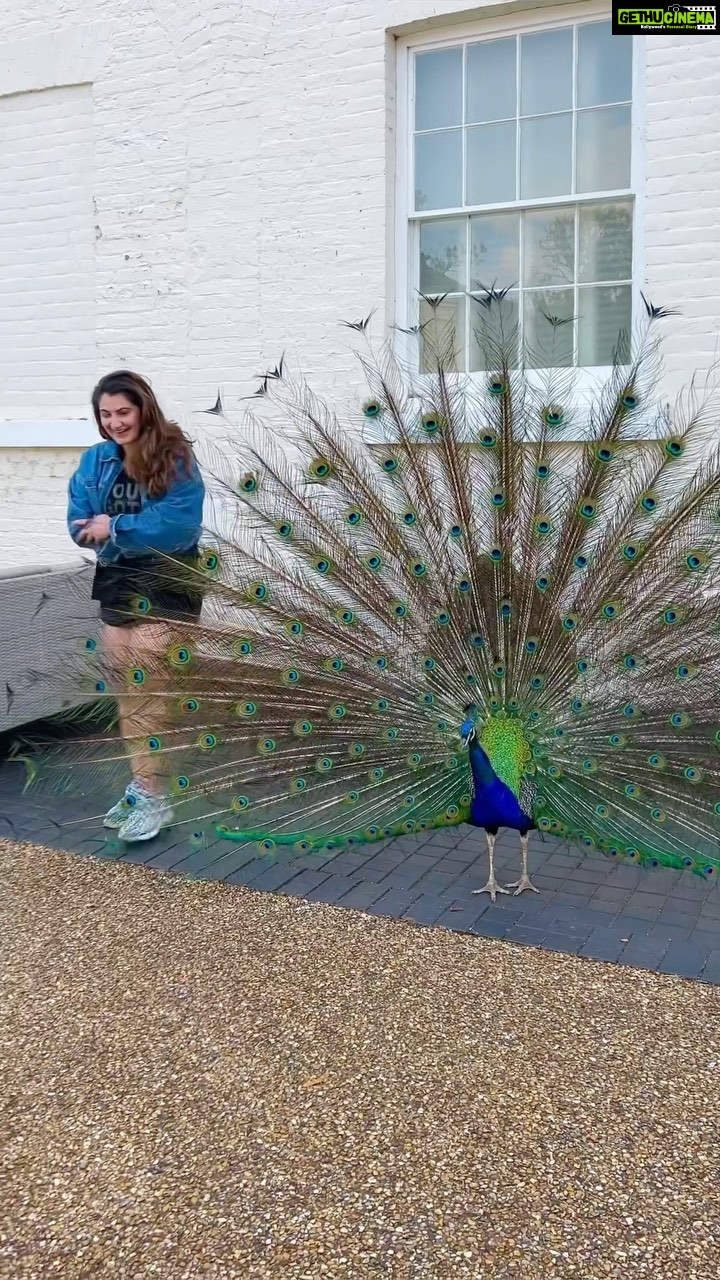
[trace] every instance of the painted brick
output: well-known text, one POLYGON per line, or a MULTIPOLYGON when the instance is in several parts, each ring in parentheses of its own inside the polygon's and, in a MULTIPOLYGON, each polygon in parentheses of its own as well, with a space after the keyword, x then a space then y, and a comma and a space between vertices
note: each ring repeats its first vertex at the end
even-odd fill
MULTIPOLYGON (((0 13, 0 115, 15 122, 8 129, 14 199, 23 203, 38 175, 29 171, 38 161, 56 174, 78 141, 92 221, 75 221, 73 254, 93 250, 80 282, 48 299, 40 286, 24 289, 8 331, 14 343, 49 322, 51 301, 60 322, 50 347, 9 394, 23 397, 23 415, 48 418, 83 409, 95 374, 120 366, 136 367, 152 379, 167 410, 185 420, 214 401, 219 384, 229 413, 238 414, 258 370, 285 350, 294 354, 319 391, 351 401, 361 391, 355 360, 341 322, 377 310, 377 327, 395 317, 392 291, 394 139, 392 34, 424 29, 432 36, 452 36, 455 23, 502 19, 509 27, 524 7, 471 0, 358 0, 318 7, 316 0, 216 0, 200 9, 194 0, 161 5, 131 0, 113 8, 103 0, 5 0, 0 13), (50 130, 38 125, 29 142, 17 126, 52 95, 63 105, 50 130), (69 104, 90 97, 93 109, 63 113, 69 104)), ((720 310, 720 254, 707 251, 717 240, 720 179, 720 41, 670 35, 645 41, 643 136, 645 182, 642 205, 642 283, 651 299, 680 309, 663 346, 669 398, 694 370, 713 365, 720 310)), ((66 479, 77 459, 62 448, 45 451, 41 470, 29 484, 24 450, 0 448, 0 535, 5 563, 10 555, 7 527, 30 507, 42 507, 48 527, 34 533, 35 551, 58 560, 67 556, 62 517, 66 479)), ((595 16, 594 6, 567 4, 566 17, 595 16)), ((193 432, 202 438, 209 420, 197 417, 193 432)))

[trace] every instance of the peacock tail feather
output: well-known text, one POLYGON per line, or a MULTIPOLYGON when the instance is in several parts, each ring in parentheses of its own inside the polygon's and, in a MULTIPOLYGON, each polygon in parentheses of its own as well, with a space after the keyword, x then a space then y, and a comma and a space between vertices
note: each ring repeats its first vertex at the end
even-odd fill
MULTIPOLYGON (((433 318, 421 333, 423 375, 408 374, 387 345, 375 352, 361 325, 368 394, 354 421, 340 422, 330 407, 280 366, 264 377, 257 396, 262 411, 212 450, 213 520, 201 560, 190 568, 166 560, 161 573, 201 588, 206 598, 201 623, 175 629, 172 645, 131 671, 112 670, 98 648, 73 667, 70 683, 107 708, 119 693, 141 706, 149 746, 162 760, 180 817, 197 796, 209 798, 221 834, 263 848, 329 849, 465 821, 471 801, 471 776, 458 732, 469 704, 475 706, 481 742, 497 775, 519 796, 531 796, 537 827, 612 857, 692 869, 710 877, 720 871, 720 774, 718 582, 720 518, 720 457, 713 403, 692 391, 673 408, 652 407, 658 354, 652 314, 631 364, 618 364, 589 406, 573 386, 573 372, 517 368, 517 334, 503 331, 502 295, 490 290, 482 301, 477 339, 487 373, 470 378, 453 373, 453 337, 433 318)), ((118 739, 97 732, 32 752, 33 786, 104 790, 118 784, 126 759, 118 739)), ((149 625, 163 623, 138 604, 149 625)))

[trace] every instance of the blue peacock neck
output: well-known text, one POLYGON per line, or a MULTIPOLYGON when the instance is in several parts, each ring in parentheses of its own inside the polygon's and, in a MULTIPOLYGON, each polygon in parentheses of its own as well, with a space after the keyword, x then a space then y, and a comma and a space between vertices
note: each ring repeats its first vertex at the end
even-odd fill
POLYGON ((470 765, 476 790, 487 787, 496 779, 496 775, 484 750, 480 745, 475 735, 468 744, 468 749, 470 765))

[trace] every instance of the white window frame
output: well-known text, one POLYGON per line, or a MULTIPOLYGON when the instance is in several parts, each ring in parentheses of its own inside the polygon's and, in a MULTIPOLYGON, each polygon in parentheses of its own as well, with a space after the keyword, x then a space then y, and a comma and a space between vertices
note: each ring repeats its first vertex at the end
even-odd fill
MULTIPOLYGON (((455 47, 466 41, 516 36, 611 19, 611 13, 605 2, 587 2, 486 18, 472 23, 452 25, 443 31, 403 37, 397 41, 396 154, 394 276, 395 281, 394 318, 397 329, 407 329, 417 323, 418 234, 412 234, 412 225, 433 213, 414 210, 413 168, 414 56, 420 52, 455 47)), ((631 328, 634 335, 644 312, 641 294, 644 269, 644 203, 645 45, 643 36, 627 36, 633 40, 632 72, 630 197, 634 203, 631 291, 631 328)), ((575 376, 575 394, 591 396, 610 374, 610 367, 575 368, 567 367, 557 373, 575 376)), ((418 371, 418 349, 414 337, 398 332, 397 350, 404 363, 418 371)), ((574 196, 517 201, 517 209, 574 204, 574 196)), ((527 377, 538 385, 548 380, 548 370, 527 370, 527 377)), ((468 216, 468 209, 439 211, 437 216, 468 216)), ((483 378, 482 373, 468 373, 470 378, 483 378)), ((499 211, 499 205, 487 207, 499 211)))

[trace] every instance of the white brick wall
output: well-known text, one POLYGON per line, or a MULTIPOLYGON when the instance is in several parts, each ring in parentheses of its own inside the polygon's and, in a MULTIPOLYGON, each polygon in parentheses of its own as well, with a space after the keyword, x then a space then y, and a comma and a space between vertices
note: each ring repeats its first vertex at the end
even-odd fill
MULTIPOLYGON (((219 383, 230 411, 239 412, 256 373, 285 350, 332 394, 352 395, 357 376, 348 333, 339 323, 378 308, 378 327, 392 316, 393 162, 393 33, 486 19, 524 7, 448 0, 339 0, 324 9, 316 0, 211 0, 32 0, 5 0, 0 19, 0 95, 92 80, 94 113, 94 257, 95 351, 93 375, 124 364, 150 375, 169 410, 186 414, 213 403, 219 383)), ((652 299, 680 308, 682 317, 668 326, 666 357, 670 385, 713 363, 720 319, 720 40, 664 35, 646 40, 643 239, 646 289, 652 299)), ((43 480, 29 484, 23 450, 0 450, 0 495, 8 521, 38 503, 56 513, 73 459, 64 451, 43 454, 43 480)), ((56 372, 59 402, 76 370, 70 363, 56 372)), ((43 543, 44 553, 64 559, 67 549, 54 534, 43 543)), ((567 7, 568 17, 598 12, 591 2, 567 7)), ((43 298, 27 299, 40 318, 43 298)))

